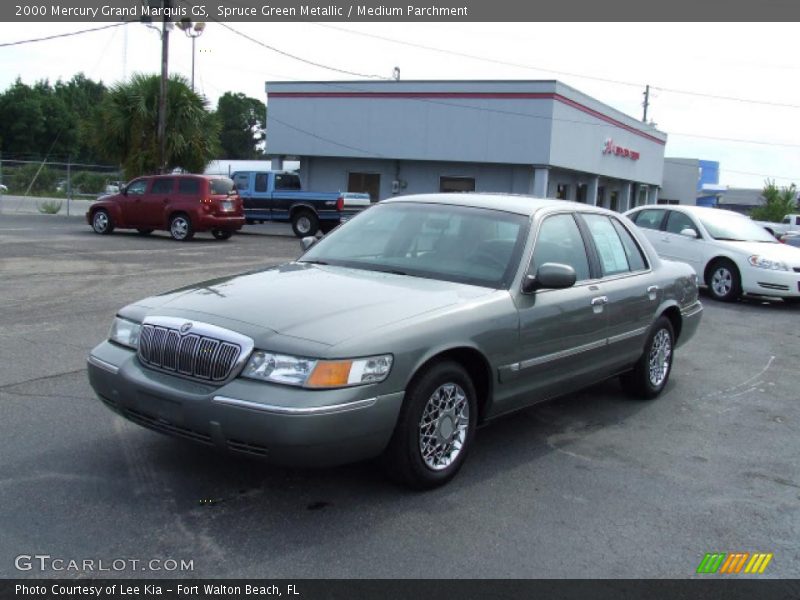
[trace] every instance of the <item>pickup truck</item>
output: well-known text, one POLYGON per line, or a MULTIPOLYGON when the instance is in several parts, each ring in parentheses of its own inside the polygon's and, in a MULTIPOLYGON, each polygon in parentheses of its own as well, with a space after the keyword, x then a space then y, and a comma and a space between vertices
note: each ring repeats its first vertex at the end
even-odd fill
POLYGON ((370 194, 346 192, 314 192, 301 190, 300 178, 296 173, 281 171, 238 171, 230 174, 243 202, 246 220, 248 224, 267 221, 290 222, 296 237, 314 236, 319 230, 326 233, 370 205, 370 194))
POLYGON ((800 231, 800 214, 790 214, 785 215, 781 223, 777 223, 764 221, 755 221, 760 225, 766 229, 769 233, 778 238, 787 233, 796 231, 800 231))

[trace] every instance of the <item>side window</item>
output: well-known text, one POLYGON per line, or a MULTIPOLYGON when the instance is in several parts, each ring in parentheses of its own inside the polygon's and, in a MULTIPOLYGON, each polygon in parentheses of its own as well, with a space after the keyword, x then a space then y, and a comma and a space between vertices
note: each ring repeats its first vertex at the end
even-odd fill
POLYGON ((292 174, 276 174, 275 179, 275 190, 300 190, 301 188, 299 176, 292 174))
POLYGON ((174 178, 161 178, 154 180, 151 189, 152 194, 164 193, 168 193, 172 192, 174 185, 174 178))
POLYGON ((237 173, 234 177, 234 182, 237 190, 247 190, 249 183, 249 173, 237 173))
POLYGON ((267 173, 257 173, 255 176, 255 183, 254 192, 267 192, 267 173))
POLYGON ((631 271, 636 271, 648 269, 648 264, 641 248, 629 231, 616 219, 611 220, 622 242, 631 271))
POLYGON ((620 238, 609 217, 593 214, 584 214, 583 217, 587 225, 599 257, 604 277, 630 271, 627 254, 620 238))
POLYGON ((178 191, 180 194, 193 195, 200 195, 200 180, 195 178, 180 178, 179 180, 178 191))
POLYGON ((146 191, 147 185, 147 180, 143 179, 139 179, 132 182, 127 186, 127 194, 135 196, 139 195, 143 195, 146 191))
POLYGON ((561 214, 548 217, 544 220, 540 228, 534 249, 531 272, 535 273, 539 266, 548 262, 570 265, 576 272, 576 281, 589 280, 589 264, 584 243, 577 225, 572 215, 568 214, 561 214))
POLYGON ((669 211, 669 215, 668 217, 666 231, 670 233, 678 234, 685 229, 692 229, 699 235, 697 228, 689 216, 679 211, 669 211))
POLYGON ((650 209, 641 211, 635 214, 633 219, 638 227, 649 229, 659 230, 664 216, 664 211, 662 210, 650 209))

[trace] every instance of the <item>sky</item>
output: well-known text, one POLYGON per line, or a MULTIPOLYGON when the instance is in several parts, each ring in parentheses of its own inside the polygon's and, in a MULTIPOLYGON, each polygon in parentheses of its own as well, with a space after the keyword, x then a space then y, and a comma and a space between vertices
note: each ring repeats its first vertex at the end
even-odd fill
MULTIPOLYGON (((761 188, 768 177, 779 185, 800 184, 800 56, 794 23, 278 23, 227 23, 232 29, 296 57, 345 71, 387 77, 399 66, 401 79, 557 79, 627 114, 641 120, 644 85, 651 85, 649 118, 669 136, 665 155, 720 161, 720 184, 736 187, 761 188)), ((160 71, 160 33, 138 23, 66 38, 0 48, 0 89, 4 90, 18 77, 29 84, 41 79, 67 80, 79 71, 110 86, 135 72, 156 73, 160 71)), ((302 81, 353 80, 357 77, 320 67, 274 52, 212 21, 196 41, 196 87, 215 107, 218 97, 228 90, 265 100, 264 81, 302 81)), ((0 44, 96 27, 104 23, 0 23, 0 44)), ((170 72, 191 76, 192 42, 177 29, 170 36, 170 72)))

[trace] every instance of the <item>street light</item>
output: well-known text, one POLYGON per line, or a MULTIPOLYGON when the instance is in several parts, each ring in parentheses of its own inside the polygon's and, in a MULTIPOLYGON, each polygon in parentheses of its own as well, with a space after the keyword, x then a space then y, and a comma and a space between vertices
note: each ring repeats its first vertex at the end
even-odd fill
POLYGON ((192 23, 192 21, 188 19, 184 19, 177 23, 177 27, 183 31, 186 35, 192 39, 192 70, 191 85, 192 91, 194 91, 195 85, 195 39, 201 36, 206 26, 206 22, 200 22, 192 23))

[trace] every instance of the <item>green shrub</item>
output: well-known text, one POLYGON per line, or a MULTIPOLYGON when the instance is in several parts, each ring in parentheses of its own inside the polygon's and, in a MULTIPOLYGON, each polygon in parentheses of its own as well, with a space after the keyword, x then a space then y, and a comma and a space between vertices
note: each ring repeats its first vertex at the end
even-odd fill
POLYGON ((60 212, 62 206, 62 202, 57 200, 47 200, 38 205, 38 209, 40 213, 45 214, 56 214, 60 212))

